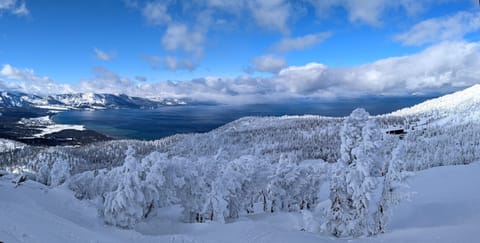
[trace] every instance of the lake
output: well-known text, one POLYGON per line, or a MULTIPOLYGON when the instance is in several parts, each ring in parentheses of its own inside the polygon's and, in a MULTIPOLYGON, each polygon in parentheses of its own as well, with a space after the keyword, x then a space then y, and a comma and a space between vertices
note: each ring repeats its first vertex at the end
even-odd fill
POLYGON ((198 105, 176 106, 167 106, 152 110, 120 109, 89 111, 70 111, 59 113, 53 117, 54 121, 61 124, 79 124, 84 125, 88 128, 113 137, 133 139, 153 140, 180 133, 206 132, 245 116, 271 116, 294 115, 303 115, 307 114, 338 117, 349 115, 352 110, 358 107, 365 108, 371 115, 383 114, 416 104, 428 99, 427 97, 389 98, 376 98, 350 99, 320 102, 310 102, 279 104, 235 105, 198 105))

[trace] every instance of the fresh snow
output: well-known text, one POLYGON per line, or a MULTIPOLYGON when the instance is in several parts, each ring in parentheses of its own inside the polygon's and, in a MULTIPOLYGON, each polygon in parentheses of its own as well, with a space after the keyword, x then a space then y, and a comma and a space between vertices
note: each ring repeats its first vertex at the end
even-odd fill
POLYGON ((213 223, 189 224, 180 222, 180 211, 176 207, 163 209, 154 217, 138 225, 132 230, 125 230, 107 225, 98 217, 94 202, 77 200, 66 187, 49 188, 41 184, 31 181, 17 187, 13 184, 11 174, 0 178, 0 241, 11 243, 30 242, 47 242, 51 243, 62 242, 139 242, 302 242, 422 242, 426 243, 458 242, 469 243, 478 242, 478 229, 480 229, 480 194, 476 193, 480 184, 480 162, 468 165, 439 167, 420 172, 410 180, 411 189, 417 193, 411 202, 404 203, 395 209, 390 228, 387 233, 372 238, 348 239, 339 239, 321 234, 302 231, 302 216, 297 213, 257 214, 250 216, 244 216, 235 222, 224 224, 213 223))
POLYGON ((406 117, 411 116, 434 116, 438 118, 443 117, 448 117, 450 121, 454 120, 456 122, 466 122, 472 120, 480 120, 480 84, 478 84, 457 92, 434 99, 428 100, 412 107, 401 109, 390 114, 394 116, 402 116, 406 117))
POLYGON ((30 126, 36 126, 49 125, 53 124, 53 122, 50 118, 49 116, 41 116, 43 117, 29 118, 23 118, 17 123, 20 124, 30 126))
POLYGON ((67 125, 55 124, 53 125, 49 125, 44 128, 41 128, 42 131, 39 133, 33 135, 33 136, 38 138, 43 137, 46 135, 59 132, 65 130, 74 130, 83 131, 87 129, 82 125, 67 125))
POLYGON ((40 138, 45 136, 46 135, 59 132, 65 130, 74 130, 83 131, 87 129, 82 125, 69 125, 55 124, 51 119, 49 116, 41 116, 43 117, 25 119, 25 118, 22 119, 17 123, 22 124, 28 126, 33 127, 36 129, 40 130, 40 132, 33 135, 33 137, 40 138))
POLYGON ((42 109, 49 110, 50 112, 54 112, 67 111, 71 109, 73 109, 72 108, 64 106, 56 105, 35 105, 35 107, 42 109))

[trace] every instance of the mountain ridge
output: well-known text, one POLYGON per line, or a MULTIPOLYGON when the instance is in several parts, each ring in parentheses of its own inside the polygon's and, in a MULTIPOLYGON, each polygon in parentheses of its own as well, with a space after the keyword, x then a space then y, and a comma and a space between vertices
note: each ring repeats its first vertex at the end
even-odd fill
POLYGON ((52 110, 64 110, 87 109, 97 110, 102 109, 118 109, 123 108, 146 109, 155 108, 165 106, 186 105, 189 103, 185 99, 167 98, 156 100, 145 98, 130 96, 123 94, 109 94, 87 93, 77 93, 67 94, 49 95, 43 96, 19 92, 3 91, 0 94, 0 108, 12 108, 16 107, 25 108, 32 108, 30 107, 52 110))

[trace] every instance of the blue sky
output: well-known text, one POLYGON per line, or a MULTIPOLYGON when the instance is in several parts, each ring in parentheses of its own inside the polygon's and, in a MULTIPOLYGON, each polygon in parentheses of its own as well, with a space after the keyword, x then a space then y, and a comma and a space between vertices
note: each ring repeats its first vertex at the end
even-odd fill
POLYGON ((474 84, 476 72, 468 69, 480 68, 479 39, 480 19, 478 2, 471 0, 418 0, 400 0, 394 1, 372 0, 359 1, 351 0, 303 0, 299 1, 277 0, 205 0, 185 1, 179 0, 145 1, 136 0, 68 1, 0 0, 0 63, 3 67, 0 74, 1 87, 38 93, 83 92, 112 92, 151 97, 170 96, 222 101, 274 100, 286 97, 332 97, 376 94, 397 95, 447 91, 474 84), (436 58, 431 63, 422 67, 430 58, 436 58), (464 50, 457 55, 451 55, 459 49, 464 50))

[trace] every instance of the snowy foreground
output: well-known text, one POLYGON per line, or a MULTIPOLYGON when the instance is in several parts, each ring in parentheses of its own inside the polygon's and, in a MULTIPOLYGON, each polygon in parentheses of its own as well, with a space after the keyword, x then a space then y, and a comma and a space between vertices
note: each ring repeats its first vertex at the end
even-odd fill
POLYGON ((410 179, 411 190, 417 192, 413 200, 399 205, 394 211, 390 228, 387 233, 372 238, 348 239, 339 239, 318 234, 301 231, 302 225, 302 216, 298 213, 257 214, 241 218, 233 223, 221 224, 214 223, 192 224, 181 223, 179 210, 175 208, 165 209, 158 216, 138 225, 132 230, 125 230, 112 226, 108 226, 98 217, 96 209, 86 201, 77 200, 69 189, 61 187, 51 189, 37 182, 29 181, 15 189, 10 176, 0 177, 0 240, 7 243, 26 242, 82 242, 224 242, 430 242, 479 242, 478 229, 480 229, 480 195, 477 190, 480 183, 480 163, 476 162, 469 165, 439 167, 419 172, 410 179))

